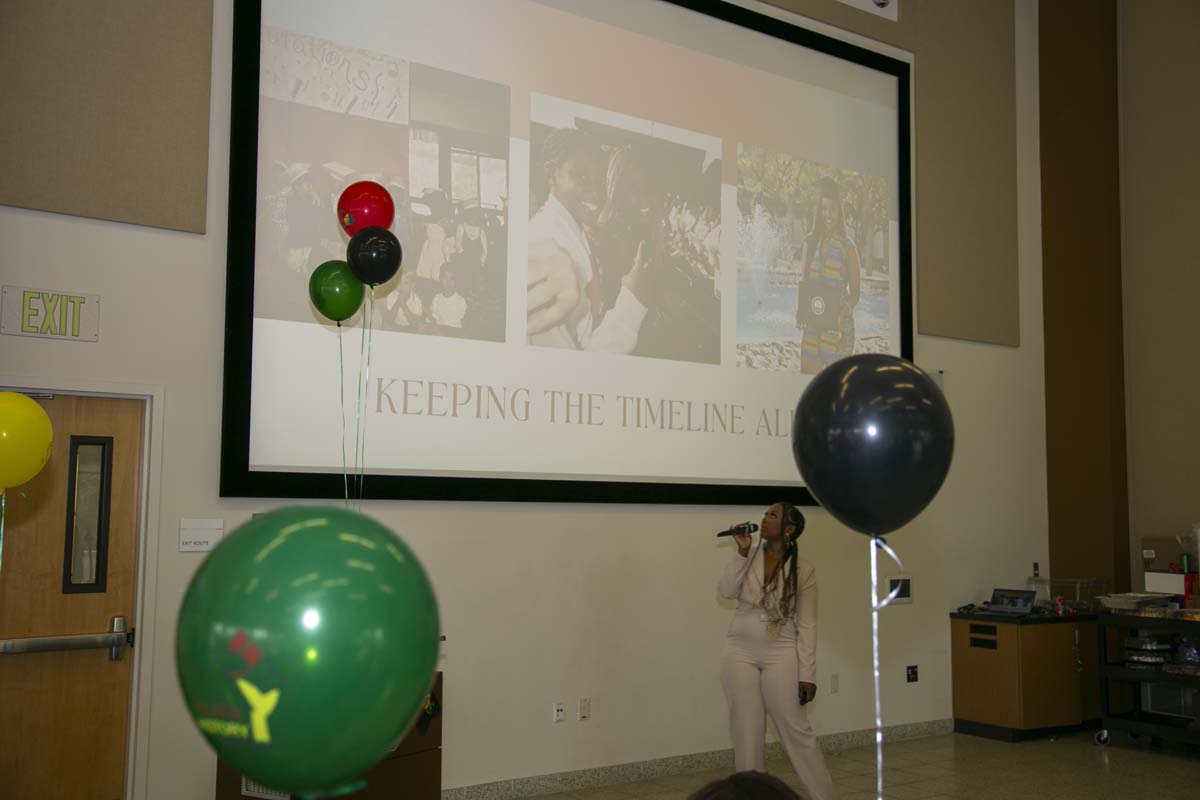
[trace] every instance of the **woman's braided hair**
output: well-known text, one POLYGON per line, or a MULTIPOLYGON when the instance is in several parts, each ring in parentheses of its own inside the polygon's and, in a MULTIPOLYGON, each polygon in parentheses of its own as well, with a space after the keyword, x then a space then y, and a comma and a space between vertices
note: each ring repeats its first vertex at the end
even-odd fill
POLYGON ((775 569, 765 582, 763 589, 764 595, 773 590, 778 584, 782 583, 782 589, 778 607, 780 615, 785 619, 790 618, 795 610, 797 590, 797 571, 796 567, 797 553, 796 541, 805 529, 805 520, 799 509, 789 502, 781 501, 781 526, 785 532, 792 526, 792 531, 786 534, 782 558, 775 569))

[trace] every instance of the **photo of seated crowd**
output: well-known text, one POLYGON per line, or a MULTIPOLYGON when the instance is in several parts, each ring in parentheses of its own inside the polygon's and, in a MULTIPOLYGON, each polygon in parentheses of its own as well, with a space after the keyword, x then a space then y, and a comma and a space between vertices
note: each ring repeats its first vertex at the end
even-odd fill
POLYGON ((885 180, 750 146, 740 145, 738 161, 738 224, 737 365, 756 369, 794 369, 813 375, 833 361, 857 352, 889 352, 891 323, 888 295, 891 276, 888 249, 890 188, 885 180))
POLYGON ((503 342, 505 286, 508 265, 509 88, 416 63, 409 66, 408 198, 402 210, 397 200, 395 231, 404 248, 404 263, 396 284, 375 308, 379 326, 386 330, 503 342))
POLYGON ((720 361, 720 300, 718 291, 720 220, 720 141, 691 133, 694 140, 709 140, 705 149, 618 125, 621 117, 535 94, 532 118, 527 330, 529 344, 713 364, 720 361))
MULTIPOLYGON (((408 138, 408 125, 379 121, 262 96, 260 100, 260 135, 279 157, 260 171, 256 241, 255 315, 262 318, 327 324, 308 300, 308 279, 315 268, 328 260, 345 260, 348 239, 338 223, 337 202, 344 188, 357 181, 372 180, 386 187, 397 207, 394 230, 406 252, 408 246, 399 228, 407 206, 407 149, 401 146, 408 138)), ((361 311, 344 324, 357 325, 363 316, 361 311)), ((381 293, 392 288, 387 284, 378 288, 381 293)))
MULTIPOLYGON (((396 204, 392 230, 404 250, 400 274, 376 288, 373 329, 494 341, 504 341, 506 296, 509 91, 507 87, 410 62, 348 49, 323 40, 314 51, 347 53, 357 59, 386 65, 402 110, 383 120, 264 95, 260 100, 260 137, 278 157, 260 180, 255 311, 259 317, 326 324, 308 300, 308 277, 324 261, 345 259, 347 238, 337 223, 336 205, 341 192, 354 181, 371 180, 385 186, 396 204)), ((289 83, 291 72, 308 73, 284 59, 280 83, 289 83)), ((343 324, 359 326, 363 310, 343 324)))
POLYGON ((404 268, 395 289, 384 298, 383 323, 386 329, 495 341, 504 340, 507 233, 506 200, 501 194, 488 206, 482 205, 476 196, 457 204, 451 201, 443 189, 428 189, 411 203, 408 238, 412 249, 406 251, 404 268))
POLYGON ((383 329, 491 341, 504 341, 507 261, 507 209, 509 142, 509 91, 507 87, 414 63, 410 65, 409 202, 402 221, 399 209, 394 230, 406 249, 400 279, 383 298, 380 316, 383 329))

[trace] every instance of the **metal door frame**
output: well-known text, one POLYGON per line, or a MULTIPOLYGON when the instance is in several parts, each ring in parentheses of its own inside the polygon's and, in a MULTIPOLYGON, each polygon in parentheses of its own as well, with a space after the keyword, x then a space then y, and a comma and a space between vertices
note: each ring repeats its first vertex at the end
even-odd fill
POLYGON ((133 626, 137 633, 137 641, 131 652, 130 704, 126 736, 126 757, 123 800, 135 800, 148 797, 151 695, 153 688, 153 657, 157 632, 154 624, 157 601, 156 586, 147 584, 147 566, 158 563, 159 537, 149 535, 150 529, 159 529, 162 463, 164 386, 154 384, 24 376, 0 372, 0 390, 67 395, 131 399, 143 401, 142 447, 138 489, 136 560, 133 610, 133 626))

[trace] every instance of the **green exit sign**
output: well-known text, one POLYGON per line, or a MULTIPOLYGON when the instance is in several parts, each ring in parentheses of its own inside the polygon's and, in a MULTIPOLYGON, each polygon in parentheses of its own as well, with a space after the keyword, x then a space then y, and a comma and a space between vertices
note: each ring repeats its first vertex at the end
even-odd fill
POLYGON ((3 285, 0 303, 0 334, 95 342, 99 339, 99 295, 67 292, 3 285))

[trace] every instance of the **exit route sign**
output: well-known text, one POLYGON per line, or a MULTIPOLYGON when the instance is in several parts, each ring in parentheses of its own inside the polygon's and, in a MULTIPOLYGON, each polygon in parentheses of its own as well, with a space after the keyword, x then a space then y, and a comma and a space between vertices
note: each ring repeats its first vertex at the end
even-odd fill
POLYGON ((96 342, 99 337, 99 295, 67 292, 3 285, 0 303, 0 330, 3 334, 55 339, 96 342))

